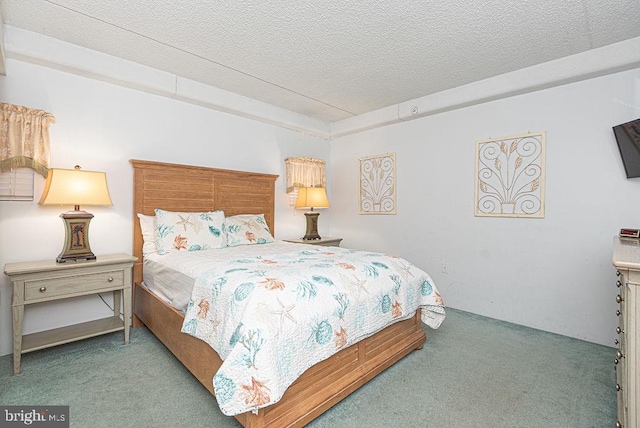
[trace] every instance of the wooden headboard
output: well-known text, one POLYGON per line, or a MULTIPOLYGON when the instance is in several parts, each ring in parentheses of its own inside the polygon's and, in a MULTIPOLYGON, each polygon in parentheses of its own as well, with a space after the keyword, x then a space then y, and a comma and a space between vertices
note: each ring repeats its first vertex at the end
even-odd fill
POLYGON ((241 214, 264 214, 267 223, 273 233, 275 233, 275 181, 279 176, 276 175, 165 163, 137 160, 129 160, 134 169, 133 241, 133 255, 139 258, 134 267, 134 283, 142 283, 142 235, 137 213, 153 215, 156 208, 172 211, 187 212, 197 212, 223 210, 226 216, 241 214))

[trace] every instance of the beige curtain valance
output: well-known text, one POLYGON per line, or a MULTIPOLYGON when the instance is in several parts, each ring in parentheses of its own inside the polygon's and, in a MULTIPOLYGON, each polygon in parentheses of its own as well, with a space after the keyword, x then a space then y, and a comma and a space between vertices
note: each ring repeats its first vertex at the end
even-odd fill
POLYGON ((55 123, 55 117, 51 114, 44 111, 0 102, 0 172, 8 171, 13 168, 24 167, 32 168, 38 173, 46 177, 50 159, 49 138, 49 123, 55 123))
POLYGON ((324 160, 304 157, 298 157, 294 158, 285 158, 287 187, 285 192, 289 193, 300 187, 326 187, 326 178, 325 169, 326 163, 324 160))

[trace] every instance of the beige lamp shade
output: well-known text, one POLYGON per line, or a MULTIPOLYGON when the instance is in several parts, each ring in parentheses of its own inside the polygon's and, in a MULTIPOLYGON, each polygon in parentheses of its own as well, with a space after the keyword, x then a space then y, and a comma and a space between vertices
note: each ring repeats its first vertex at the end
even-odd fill
POLYGON ((42 196, 39 202, 42 205, 72 205, 77 206, 82 205, 105 206, 113 206, 109 193, 107 185, 106 176, 105 172, 84 171, 77 168, 72 170, 64 169, 49 169, 45 186, 42 196))
POLYGON ((326 208, 330 207, 325 188, 317 187, 305 187, 299 189, 297 198, 295 208, 326 208))

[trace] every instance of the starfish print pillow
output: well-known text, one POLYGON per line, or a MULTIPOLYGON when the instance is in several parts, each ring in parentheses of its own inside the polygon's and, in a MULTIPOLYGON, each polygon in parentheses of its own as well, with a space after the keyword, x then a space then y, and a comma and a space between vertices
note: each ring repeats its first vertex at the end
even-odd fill
POLYGON ((265 220, 264 214, 252 215, 246 214, 227 217, 225 220, 225 229, 227 244, 229 247, 241 245, 261 244, 273 242, 274 239, 268 226, 265 220))
POLYGON ((199 212, 172 212, 159 209, 155 209, 156 219, 156 230, 158 253, 163 254, 174 251, 196 251, 222 248, 226 247, 226 238, 224 224, 225 217, 223 211, 199 212))

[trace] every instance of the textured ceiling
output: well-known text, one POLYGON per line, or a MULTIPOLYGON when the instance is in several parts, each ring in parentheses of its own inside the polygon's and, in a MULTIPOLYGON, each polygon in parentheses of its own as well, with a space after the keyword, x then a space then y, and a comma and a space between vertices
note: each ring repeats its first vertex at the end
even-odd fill
POLYGON ((0 12, 5 24, 36 32, 195 80, 328 122, 332 122, 476 81, 628 39, 640 36, 640 0, 500 0, 404 0, 339 1, 231 0, 0 0, 0 12))

